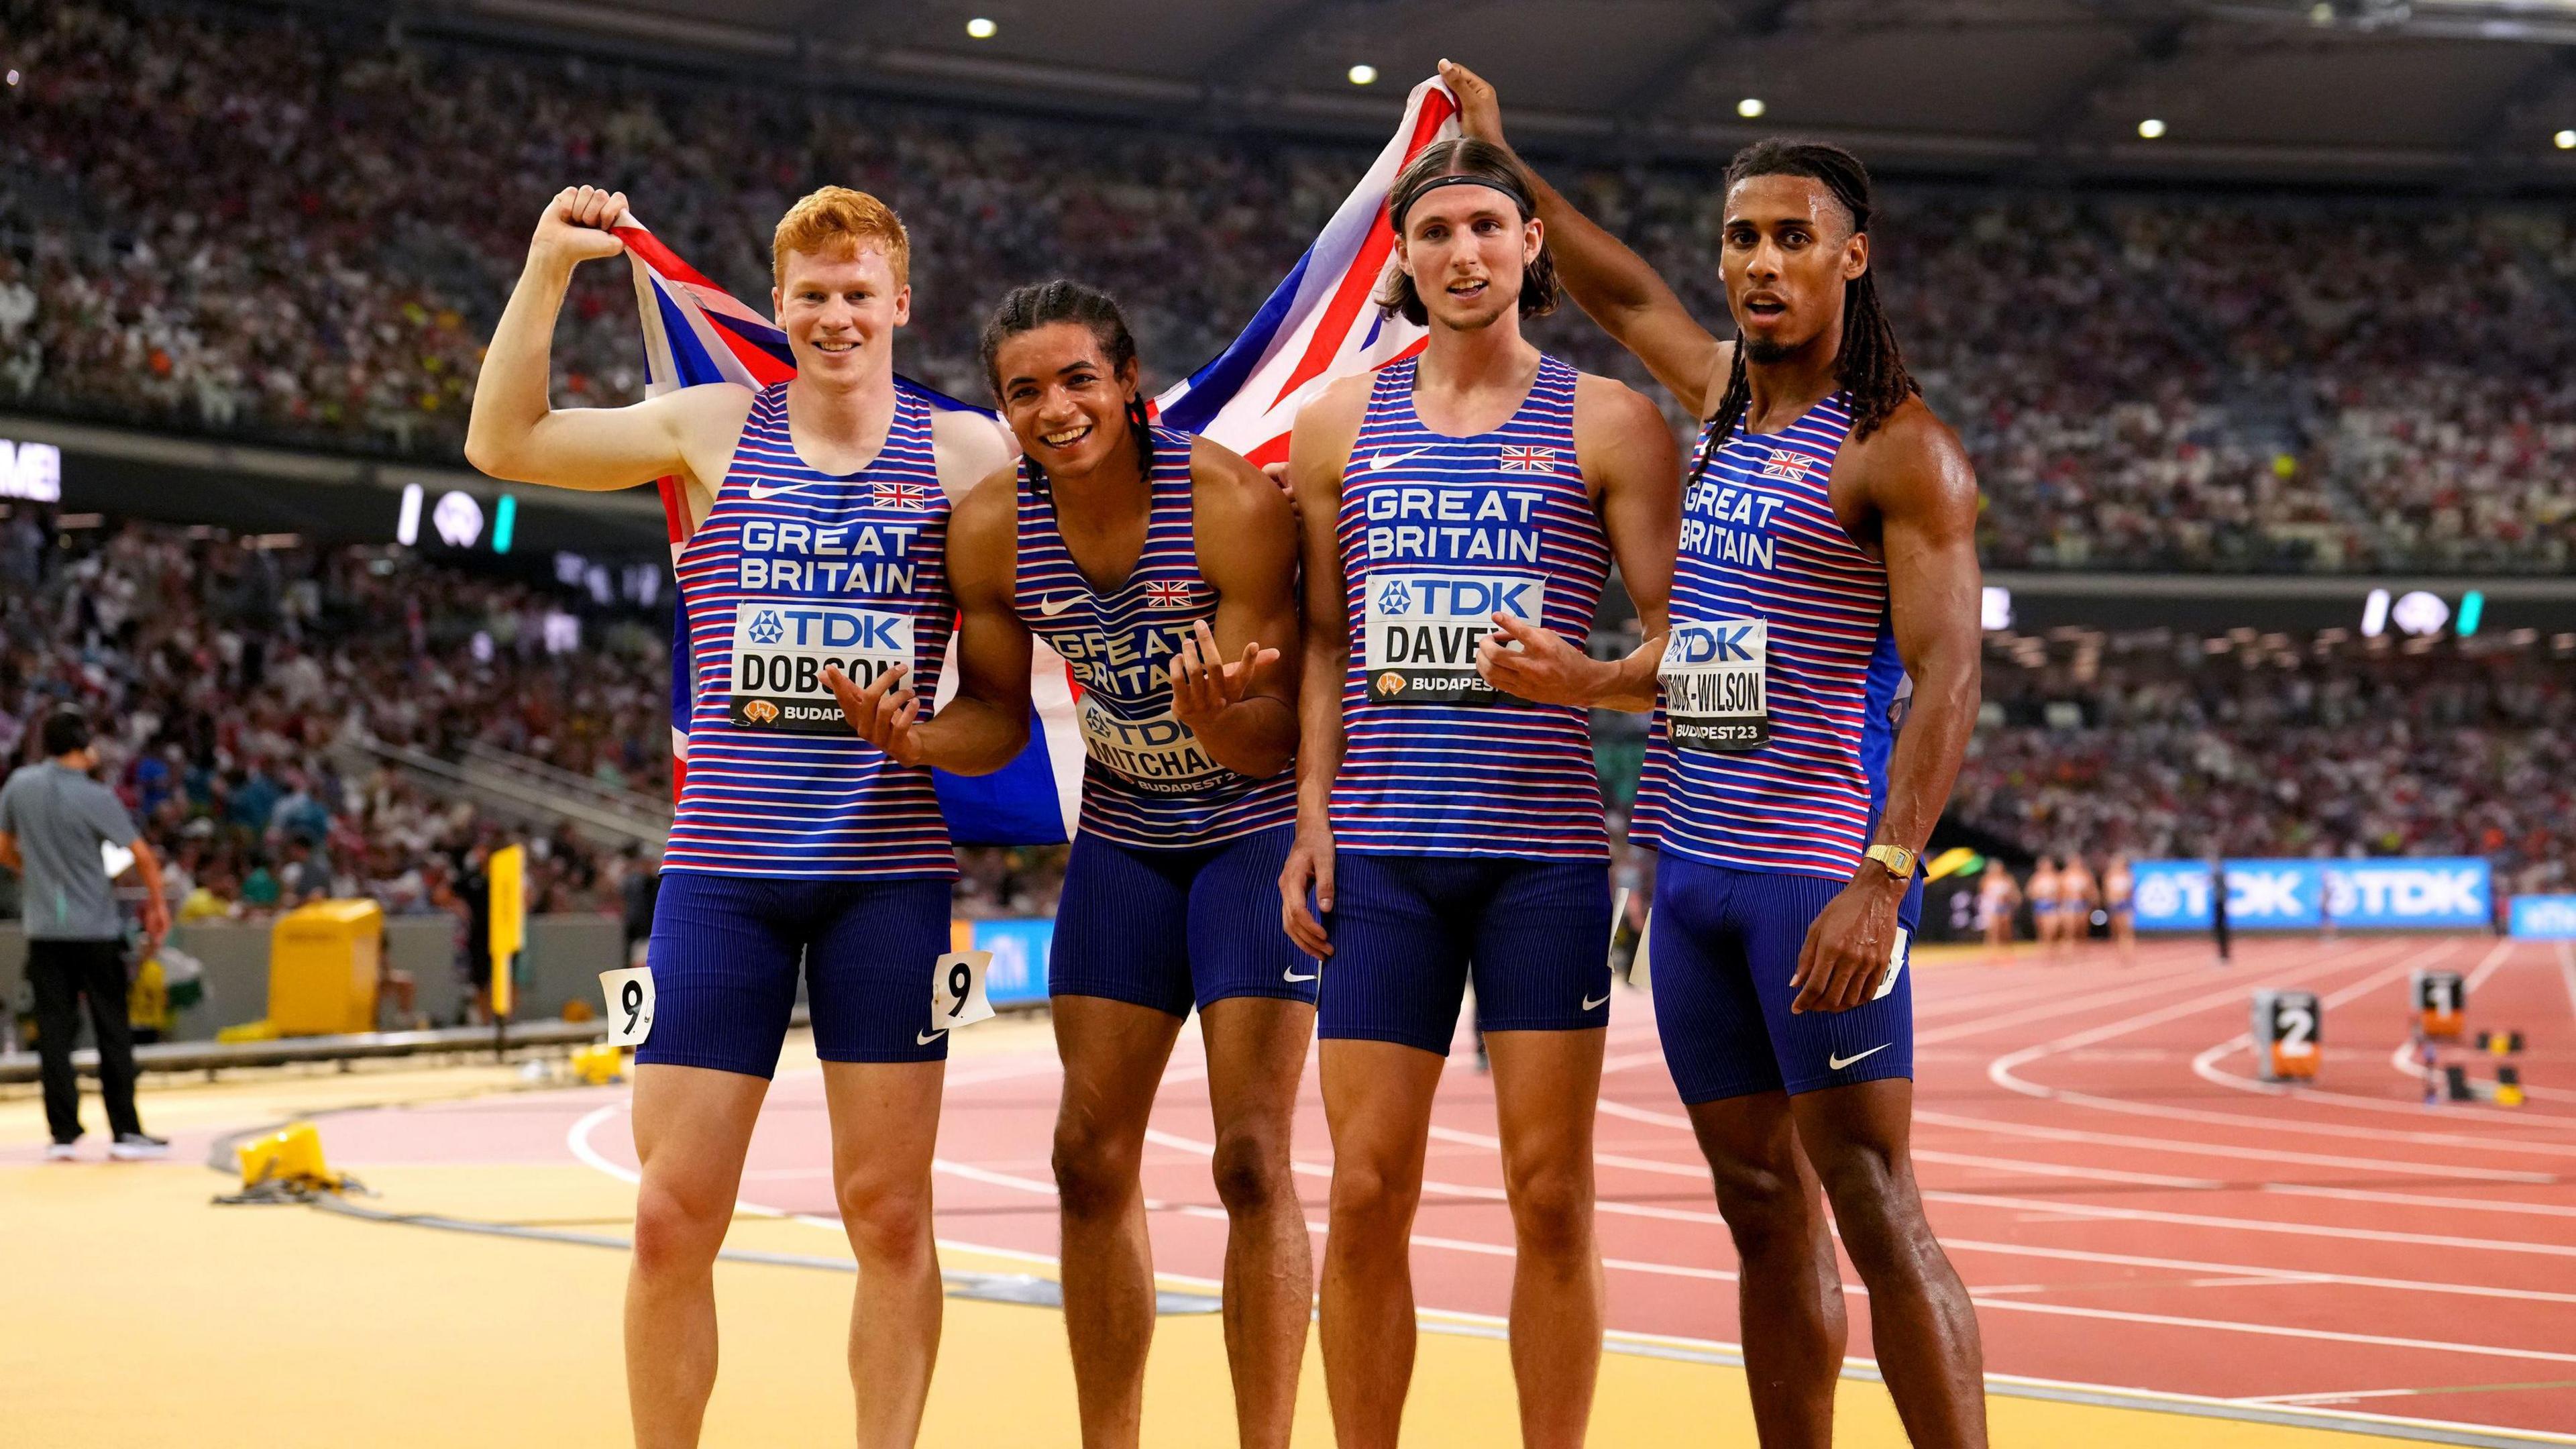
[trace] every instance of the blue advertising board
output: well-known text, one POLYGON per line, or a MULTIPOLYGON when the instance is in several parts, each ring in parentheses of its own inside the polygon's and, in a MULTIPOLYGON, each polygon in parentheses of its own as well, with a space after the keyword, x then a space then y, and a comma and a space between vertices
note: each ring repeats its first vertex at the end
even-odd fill
POLYGON ((987 998, 997 1007, 1045 1001, 1048 995, 1048 970, 1054 925, 1052 918, 974 920, 970 924, 970 949, 991 952, 992 959, 987 975, 987 998))
POLYGON ((2513 897, 2510 903, 2509 932, 2515 939, 2576 940, 2576 895, 2526 895, 2513 897))
MULTIPOLYGON (((2475 858, 2385 858, 2360 860, 2248 859, 2227 861, 2228 913, 2232 928, 2250 930, 2317 929, 2328 923, 2350 929, 2488 929, 2493 921, 2491 873, 2487 861, 2475 858)), ((2140 861, 2134 868, 2136 926, 2142 930, 2207 929, 2211 923, 2209 871, 2205 861, 2140 861)))

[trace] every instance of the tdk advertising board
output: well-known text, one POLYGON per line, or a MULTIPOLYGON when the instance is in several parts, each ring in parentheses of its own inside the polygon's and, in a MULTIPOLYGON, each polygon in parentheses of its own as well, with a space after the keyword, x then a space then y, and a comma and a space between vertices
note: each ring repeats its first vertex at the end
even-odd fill
MULTIPOLYGON (((2368 860, 2252 859, 2226 861, 2230 927, 2254 930, 2317 929, 2327 924, 2356 929, 2488 929, 2494 921, 2489 865, 2477 858, 2393 858, 2368 860)), ((2212 917, 2209 871, 2206 861, 2143 861, 2134 866, 2136 925, 2149 930, 2208 929, 2212 917)))

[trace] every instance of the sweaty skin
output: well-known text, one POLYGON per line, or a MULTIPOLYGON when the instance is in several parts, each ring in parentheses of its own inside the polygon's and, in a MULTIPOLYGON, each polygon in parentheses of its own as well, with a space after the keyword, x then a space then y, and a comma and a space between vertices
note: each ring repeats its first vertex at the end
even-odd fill
MULTIPOLYGON (((1986 1441, 1980 1338, 1972 1305, 1924 1217, 1909 1154, 1912 1082, 1896 1077, 1791 1096, 1776 1091, 1695 1104, 1689 1111, 1745 1269, 1739 1301, 1755 1417, 1764 1446, 1831 1445, 1833 1391, 1847 1333, 1834 1248, 1817 1198, 1829 1198, 1842 1241, 1869 1290, 1876 1355, 1911 1441, 1918 1446, 1982 1446, 1986 1441)), ((1886 801, 1872 841, 1920 850, 1949 795, 1980 703, 1979 571, 1974 542, 1978 487, 1962 446, 1919 397, 1910 397, 1865 438, 1847 441, 1834 462, 1828 501, 1850 537, 1885 562, 1894 643, 1915 691, 1888 763, 1886 801)), ((1719 263, 1734 327, 1748 348, 1746 428, 1765 432, 1786 424, 1838 389, 1845 286, 1869 268, 1869 240, 1822 182, 1800 175, 1753 175, 1729 189, 1719 263)), ((1739 343, 1719 341, 1645 261, 1539 180, 1534 193, 1566 292, 1705 424, 1722 402, 1739 343)), ((1846 1010, 1869 999, 1889 965, 1905 882, 1865 859, 1808 931, 1794 975, 1794 1010, 1846 1010)), ((1489 81, 1445 59, 1439 71, 1460 103, 1463 133, 1505 145, 1498 97, 1489 81)))

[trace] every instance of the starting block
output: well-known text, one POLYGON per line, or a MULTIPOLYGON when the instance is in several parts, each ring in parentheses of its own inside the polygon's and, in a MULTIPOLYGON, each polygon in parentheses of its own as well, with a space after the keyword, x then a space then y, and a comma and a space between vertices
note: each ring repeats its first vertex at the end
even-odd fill
POLYGON ((2462 1035, 2466 1001, 2466 983, 2460 972, 2448 970, 2416 969, 2411 976, 2412 997, 2421 1035, 2432 1040, 2457 1040, 2462 1035))
POLYGON ((311 1121, 292 1122, 280 1130, 242 1142, 236 1150, 245 1195, 265 1189, 292 1191, 340 1191, 346 1183, 342 1175, 329 1168, 322 1150, 317 1129, 311 1121))
POLYGON ((2500 1032, 2494 1031, 2479 1031, 2476 1037, 2477 1049, 2499 1056, 2522 1052, 2525 1045, 2524 1034, 2519 1031, 2500 1032))
POLYGON ((2262 989, 2254 992, 2250 1035, 2261 1080, 2279 1082, 2313 1082, 2321 1060, 2322 1004, 2315 993, 2301 990, 2262 989))

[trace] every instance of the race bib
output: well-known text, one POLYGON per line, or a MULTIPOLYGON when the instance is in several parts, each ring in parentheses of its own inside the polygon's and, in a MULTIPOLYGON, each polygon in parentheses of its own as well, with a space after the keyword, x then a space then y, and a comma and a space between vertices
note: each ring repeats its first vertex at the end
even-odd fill
POLYGON ((1761 748, 1770 741, 1770 724, 1767 711, 1767 622, 1759 619, 1726 619, 1706 623, 1673 623, 1659 668, 1665 698, 1669 736, 1676 748, 1733 753, 1761 748))
POLYGON ((1885 999, 1894 991, 1905 968, 1910 932, 1900 924, 1897 928, 1888 966, 1881 981, 1872 994, 1871 1000, 1885 999))
POLYGON ((1456 572, 1400 571, 1372 569, 1364 579, 1364 669, 1369 700, 1376 702, 1460 704, 1490 704, 1504 697, 1475 671, 1478 644, 1493 631, 1490 615, 1499 612, 1535 623, 1544 619, 1546 581, 1529 575, 1456 572))
POLYGON ((1142 718, 1122 716, 1103 704, 1097 694, 1087 692, 1078 699, 1079 721, 1088 755, 1122 779, 1147 793, 1188 794, 1212 787, 1228 773, 1207 752, 1195 733, 1168 710, 1142 718))
POLYGON ((729 667, 731 722, 737 727, 796 733, 849 734, 850 727, 821 675, 826 666, 838 666, 855 684, 864 687, 895 665, 914 662, 914 621, 910 616, 880 610, 788 599, 753 599, 738 604, 729 667))
POLYGON ((932 1003, 932 1028, 925 1036, 985 1021, 996 1014, 987 996, 987 976, 993 957, 990 951, 961 951, 941 956, 934 964, 932 1003))
POLYGON ((633 1047, 642 1045, 648 1037, 653 1023, 656 995, 650 968, 640 966, 603 972, 598 975, 605 996, 609 1046, 633 1047))

